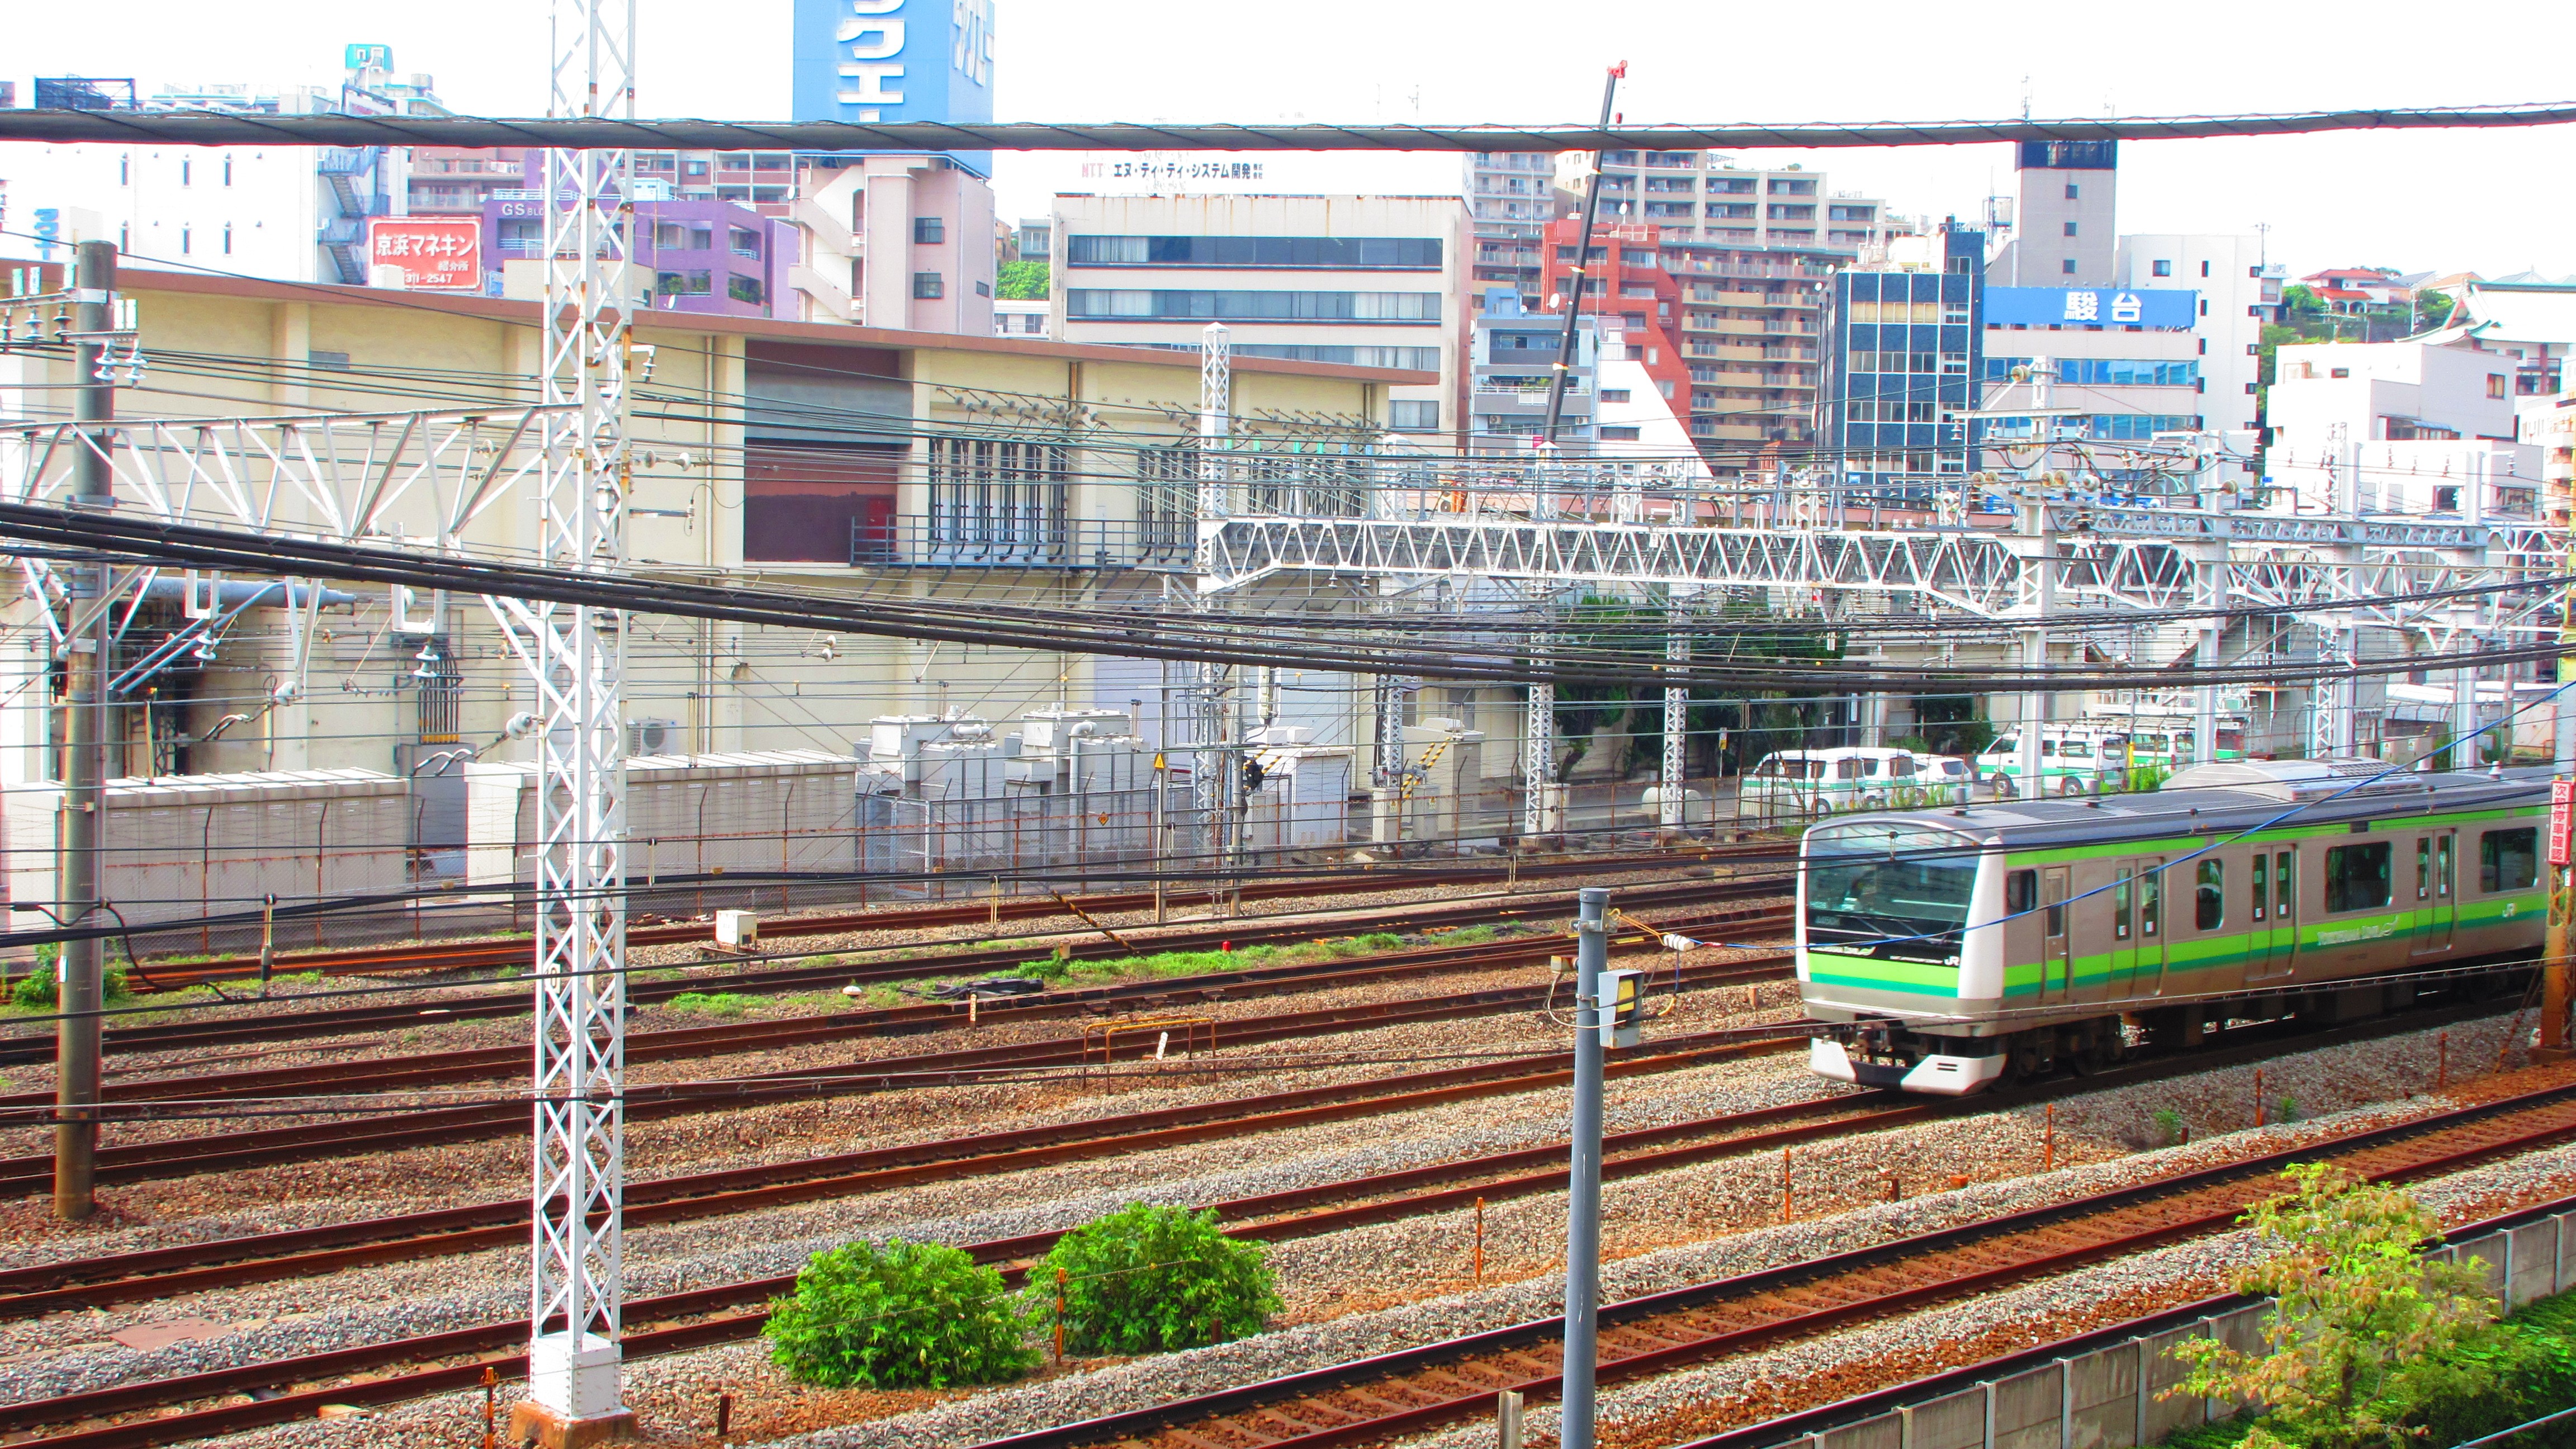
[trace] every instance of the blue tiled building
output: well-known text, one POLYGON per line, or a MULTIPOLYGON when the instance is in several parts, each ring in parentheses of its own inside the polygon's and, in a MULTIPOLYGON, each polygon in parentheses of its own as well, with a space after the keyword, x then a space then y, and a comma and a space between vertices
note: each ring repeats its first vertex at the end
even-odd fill
POLYGON ((1978 438, 1975 419, 1982 365, 1984 233, 1950 223, 1933 236, 1901 239, 1888 263, 1843 269, 1832 278, 1819 409, 1820 435, 1847 485, 1890 502, 1929 503, 1936 488, 1963 485, 1978 438))

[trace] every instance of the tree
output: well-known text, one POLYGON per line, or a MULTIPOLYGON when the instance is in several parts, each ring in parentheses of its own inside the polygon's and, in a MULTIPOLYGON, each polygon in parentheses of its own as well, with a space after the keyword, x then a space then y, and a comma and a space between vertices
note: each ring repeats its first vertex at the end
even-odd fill
POLYGON ((2322 1163, 2294 1165, 2282 1174, 2292 1190, 2255 1206, 2243 1220, 2282 1251, 2238 1272, 2234 1286, 2242 1293, 2272 1295, 2277 1303, 2261 1329, 2268 1353, 2248 1354, 2206 1337, 2187 1341, 2172 1350, 2192 1371, 2165 1396, 2238 1397, 2264 1410, 2244 1449, 2362 1449, 2413 1444, 2447 1408, 2493 1393, 2498 1388, 2496 1306, 2480 1262, 2445 1264, 2425 1261, 2417 1249, 2441 1239, 2439 1220, 2398 1189, 2363 1182, 2322 1163))
POLYGON ((995 288, 997 298, 1008 300, 1047 300, 1050 289, 1050 270, 1048 262, 1036 260, 1012 260, 999 264, 995 288))
POLYGON ((1243 1337, 1260 1330, 1281 1304, 1261 1244, 1230 1239, 1217 1229, 1215 1212, 1135 1203, 1064 1235, 1029 1275, 1029 1305, 1040 1328, 1053 1326, 1060 1292, 1067 1347, 1076 1352, 1132 1355, 1179 1350, 1243 1337))
POLYGON ((763 1334, 773 1343, 772 1359, 801 1381, 831 1387, 903 1388, 991 1382, 1018 1376, 1037 1364, 1024 1313, 1007 1293, 997 1270, 976 1263, 964 1250, 940 1243, 913 1243, 897 1238, 880 1247, 864 1241, 816 1253, 799 1275, 793 1296, 775 1301, 763 1334))

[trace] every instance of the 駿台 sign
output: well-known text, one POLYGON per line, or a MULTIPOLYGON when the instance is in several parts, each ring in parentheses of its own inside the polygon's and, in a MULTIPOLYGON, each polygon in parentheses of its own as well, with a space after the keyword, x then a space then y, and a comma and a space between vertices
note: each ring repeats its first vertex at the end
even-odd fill
POLYGON ((2198 317, 2197 291, 2186 289, 1989 287, 1984 292, 1983 319, 1988 326, 2060 327, 2139 327, 2155 330, 2188 330, 2198 317))

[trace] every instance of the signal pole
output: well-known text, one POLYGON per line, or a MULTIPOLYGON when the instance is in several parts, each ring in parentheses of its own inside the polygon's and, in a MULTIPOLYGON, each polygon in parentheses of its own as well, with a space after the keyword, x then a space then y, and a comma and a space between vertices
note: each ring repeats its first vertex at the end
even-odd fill
MULTIPOLYGON (((67 728, 58 865, 60 925, 87 926, 103 894, 100 852, 104 810, 108 657, 112 634, 110 567, 103 559, 89 569, 85 587, 72 590, 65 647, 67 728), (81 627, 81 608, 90 610, 86 628, 81 627)), ((58 1078, 54 1189, 55 1215, 65 1221, 82 1221, 93 1215, 103 995, 103 938, 63 941, 58 959, 57 1022, 58 1078)), ((74 278, 75 312, 75 420, 82 425, 110 423, 114 415, 114 390, 100 338, 114 327, 117 250, 110 242, 86 241, 77 247, 74 278)), ((84 430, 75 462, 73 507, 112 508, 111 433, 104 427, 84 430)))
POLYGON ((1579 892, 1574 1065, 1566 1282, 1561 1449, 1594 1449, 1604 1064, 1604 1025, 1608 1004, 1600 998, 1610 932, 1608 888, 1592 887, 1579 892))

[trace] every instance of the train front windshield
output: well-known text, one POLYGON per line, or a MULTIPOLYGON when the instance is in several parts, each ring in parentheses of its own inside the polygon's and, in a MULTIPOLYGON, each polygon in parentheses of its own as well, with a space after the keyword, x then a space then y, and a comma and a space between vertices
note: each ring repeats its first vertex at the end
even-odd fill
POLYGON ((1806 938, 1808 946, 1883 959, 1951 964, 1960 958, 1978 862, 1973 846, 1959 837, 1933 832, 1909 832, 1897 839, 1884 827, 1863 827, 1854 832, 1811 831, 1806 866, 1806 938), (1865 842, 1873 849, 1845 853, 1865 842))

